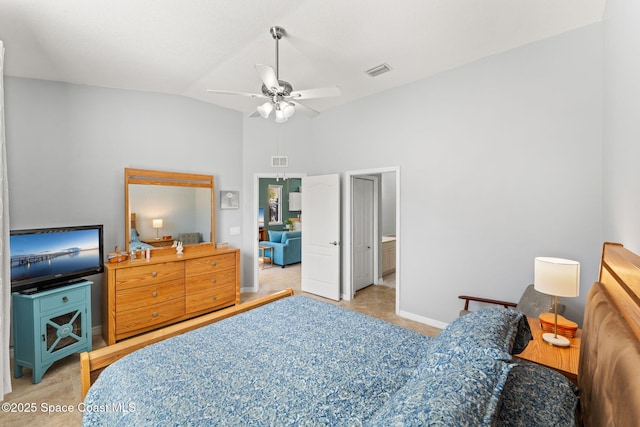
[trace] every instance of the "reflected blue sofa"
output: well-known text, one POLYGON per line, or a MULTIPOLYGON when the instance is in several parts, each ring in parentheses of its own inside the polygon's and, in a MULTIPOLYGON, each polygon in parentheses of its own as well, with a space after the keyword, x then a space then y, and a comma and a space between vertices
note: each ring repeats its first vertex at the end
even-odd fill
POLYGON ((260 241, 259 244, 263 246, 269 246, 272 248, 273 256, 273 263, 279 265, 283 268, 287 265, 293 264, 301 262, 301 231, 278 231, 268 230, 268 241, 260 241))

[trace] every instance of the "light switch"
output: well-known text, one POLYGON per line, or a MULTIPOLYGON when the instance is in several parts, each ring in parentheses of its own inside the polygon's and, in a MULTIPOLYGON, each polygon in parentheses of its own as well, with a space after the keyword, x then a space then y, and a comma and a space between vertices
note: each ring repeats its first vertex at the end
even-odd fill
POLYGON ((240 227, 231 227, 230 230, 230 235, 239 235, 240 233, 240 227))

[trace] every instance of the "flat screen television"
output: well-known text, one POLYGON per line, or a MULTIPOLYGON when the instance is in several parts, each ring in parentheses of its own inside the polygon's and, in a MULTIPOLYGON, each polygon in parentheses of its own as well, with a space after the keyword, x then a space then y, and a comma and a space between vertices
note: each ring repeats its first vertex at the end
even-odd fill
POLYGON ((11 286, 13 292, 34 293, 55 287, 67 285, 83 277, 100 273, 104 270, 103 225, 90 225, 20 230, 10 230, 11 286))

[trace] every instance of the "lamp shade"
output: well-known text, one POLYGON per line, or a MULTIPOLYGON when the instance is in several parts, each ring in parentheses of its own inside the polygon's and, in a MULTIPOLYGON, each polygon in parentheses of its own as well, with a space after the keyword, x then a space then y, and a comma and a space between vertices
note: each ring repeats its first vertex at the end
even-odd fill
POLYGON ((163 219, 153 219, 152 222, 152 227, 155 228, 162 228, 163 226, 163 219))
POLYGON ((281 104, 281 108, 285 116, 285 117, 289 118, 292 117, 295 112, 295 108, 293 104, 283 101, 281 104))
POLYGON ((264 118, 268 118, 270 114, 273 109, 273 104, 269 101, 257 107, 257 110, 262 117, 264 118))
POLYGON ((560 258, 544 257, 536 257, 534 267, 534 289, 545 294, 562 297, 575 297, 579 295, 579 286, 580 266, 579 262, 560 258))
POLYGON ((275 119, 276 123, 282 123, 287 121, 288 119, 286 115, 284 113, 280 108, 277 108, 275 112, 275 119))

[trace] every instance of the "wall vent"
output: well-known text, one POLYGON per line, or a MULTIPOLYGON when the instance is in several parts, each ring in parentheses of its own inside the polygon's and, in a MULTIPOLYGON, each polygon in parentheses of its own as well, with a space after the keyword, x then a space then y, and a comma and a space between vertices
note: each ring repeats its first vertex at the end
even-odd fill
POLYGON ((382 64, 365 71, 365 73, 372 77, 374 77, 392 70, 392 69, 388 64, 384 63, 382 64))
POLYGON ((271 156, 271 166, 274 167, 288 167, 288 156, 271 156))

